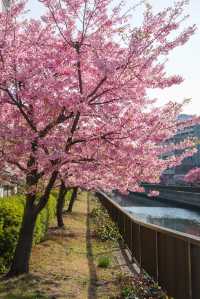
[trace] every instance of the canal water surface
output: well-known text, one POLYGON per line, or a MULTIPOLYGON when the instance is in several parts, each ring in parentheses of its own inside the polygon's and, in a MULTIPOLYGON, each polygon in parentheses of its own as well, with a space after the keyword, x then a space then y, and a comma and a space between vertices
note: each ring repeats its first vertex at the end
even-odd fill
POLYGON ((116 194, 112 198, 119 204, 129 213, 135 218, 142 220, 148 223, 154 224, 175 230, 189 234, 193 235, 200 236, 200 211, 189 210, 184 208, 182 208, 175 206, 171 206, 163 201, 161 202, 156 199, 148 198, 133 194, 126 195, 128 196, 116 194))

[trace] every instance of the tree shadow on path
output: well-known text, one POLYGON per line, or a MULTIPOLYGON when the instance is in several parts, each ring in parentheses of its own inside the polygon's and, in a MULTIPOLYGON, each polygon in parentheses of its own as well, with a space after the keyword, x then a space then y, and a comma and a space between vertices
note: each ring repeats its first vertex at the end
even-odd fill
POLYGON ((86 227, 87 225, 86 238, 86 242, 87 256, 89 269, 89 273, 90 279, 88 289, 88 299, 93 299, 97 298, 97 293, 96 295, 97 287, 97 282, 98 278, 97 277, 96 268, 94 260, 94 256, 92 246, 92 239, 90 221, 90 202, 89 195, 87 195, 87 220, 86 227))

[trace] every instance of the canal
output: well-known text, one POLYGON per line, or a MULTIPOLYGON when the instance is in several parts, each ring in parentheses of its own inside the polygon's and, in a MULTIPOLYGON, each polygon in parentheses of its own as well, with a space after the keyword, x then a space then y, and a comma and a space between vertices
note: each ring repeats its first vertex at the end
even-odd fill
POLYGON ((200 236, 200 211, 196 211, 183 208, 173 205, 173 206, 163 201, 162 202, 157 199, 152 199, 131 193, 128 195, 114 194, 113 199, 129 213, 135 218, 142 220, 148 223, 154 224, 189 234, 193 235, 200 236))

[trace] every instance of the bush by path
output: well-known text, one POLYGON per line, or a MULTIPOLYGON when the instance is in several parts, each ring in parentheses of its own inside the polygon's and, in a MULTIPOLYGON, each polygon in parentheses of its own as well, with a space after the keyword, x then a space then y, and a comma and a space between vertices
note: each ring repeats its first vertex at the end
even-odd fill
MULTIPOLYGON (((20 229, 23 213, 25 201, 23 196, 19 195, 12 196, 0 199, 0 274, 6 271, 10 264, 13 256, 20 229)), ((39 243, 44 237, 50 223, 54 218, 55 214, 56 202, 56 192, 52 195, 51 195, 47 205, 43 211, 39 214, 37 220, 34 235, 34 244, 39 243)))

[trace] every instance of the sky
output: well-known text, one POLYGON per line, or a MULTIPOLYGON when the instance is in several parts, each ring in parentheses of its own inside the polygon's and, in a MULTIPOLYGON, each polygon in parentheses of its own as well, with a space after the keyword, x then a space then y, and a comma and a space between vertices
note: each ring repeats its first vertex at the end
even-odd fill
MULTIPOLYGON (((180 85, 172 87, 162 90, 157 90, 149 91, 149 96, 155 97, 159 99, 159 106, 171 100, 180 102, 185 99, 191 98, 191 102, 184 108, 184 113, 191 114, 195 114, 200 115, 200 0, 190 0, 190 2, 187 6, 185 12, 190 15, 190 17, 187 22, 188 25, 195 24, 197 25, 197 31, 191 38, 188 43, 181 47, 175 48, 171 54, 170 53, 168 64, 167 62, 166 69, 168 74, 178 74, 184 77, 184 82, 180 85)), ((44 11, 43 6, 36 0, 28 0, 28 7, 26 7, 30 9, 30 16, 34 18, 38 18, 44 11)), ((173 5, 174 1, 172 0, 148 0, 148 3, 150 3, 155 11, 159 11, 168 6, 173 5)), ((135 20, 137 24, 141 22, 142 18, 141 14, 138 12, 135 20)), ((123 0, 128 4, 130 0, 123 0)))

